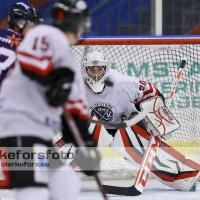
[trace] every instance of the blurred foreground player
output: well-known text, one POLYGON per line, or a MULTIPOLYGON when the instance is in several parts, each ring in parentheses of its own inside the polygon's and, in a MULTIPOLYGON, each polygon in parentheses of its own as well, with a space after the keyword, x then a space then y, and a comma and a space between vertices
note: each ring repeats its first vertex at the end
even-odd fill
MULTIPOLYGON (((11 146, 17 151, 28 147, 27 152, 34 156, 34 160, 29 160, 33 165, 27 169, 23 167, 23 164, 28 162, 21 153, 16 161, 22 163, 22 168, 15 170, 9 166, 9 174, 10 178, 9 187, 16 189, 16 195, 15 199, 44 200, 50 199, 57 200, 65 199, 72 200, 76 200, 80 190, 80 179, 70 166, 64 165, 58 157, 55 158, 56 150, 51 142, 54 133, 62 131, 65 142, 72 142, 77 147, 76 141, 73 140, 72 134, 63 116, 62 106, 64 105, 71 113, 88 147, 95 146, 92 138, 87 129, 87 104, 84 89, 84 85, 79 64, 77 60, 70 50, 70 46, 77 43, 79 36, 90 27, 90 19, 87 4, 81 0, 59 0, 55 4, 51 12, 52 26, 44 25, 40 25, 29 30, 22 42, 17 50, 17 62, 9 77, 3 83, 0 98, 0 137, 3 145, 8 152, 11 146), (39 156, 38 153, 47 156, 39 156)), ((89 156, 83 157, 79 164, 82 167, 82 161, 88 163, 90 170, 84 171, 85 175, 95 175, 99 166, 100 156, 96 150, 92 150, 92 156, 89 148, 89 156)), ((8 162, 13 161, 8 158, 8 162)))
POLYGON ((0 87, 3 80, 6 76, 9 69, 13 67, 16 59, 15 50, 22 40, 24 35, 29 28, 33 27, 38 24, 41 24, 43 21, 41 15, 38 10, 37 10, 32 6, 28 4, 21 2, 17 2, 19 3, 14 4, 10 10, 8 16, 8 29, 0 29, 0 60, 0 87))

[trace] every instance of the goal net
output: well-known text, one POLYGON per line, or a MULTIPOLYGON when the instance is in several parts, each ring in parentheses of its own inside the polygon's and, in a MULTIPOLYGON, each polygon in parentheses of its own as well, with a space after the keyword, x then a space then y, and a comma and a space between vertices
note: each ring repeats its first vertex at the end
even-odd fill
MULTIPOLYGON (((87 39, 82 42, 81 45, 76 45, 72 47, 72 50, 80 62, 82 59, 85 45, 93 45, 95 49, 105 53, 111 64, 111 68, 129 76, 133 76, 152 82, 161 92, 166 97, 166 102, 170 92, 180 64, 183 57, 187 57, 187 62, 176 90, 176 94, 172 101, 170 109, 173 114, 178 120, 181 126, 181 128, 174 132, 171 138, 165 142, 176 149, 188 158, 190 158, 200 164, 200 82, 200 63, 199 59, 200 45, 200 38, 188 38, 183 38, 115 38, 87 39)), ((130 178, 137 173, 137 169, 132 165, 126 162, 123 157, 108 147, 101 151, 102 158, 101 165, 102 177, 107 179, 130 178)), ((60 140, 62 136, 58 134, 54 137, 54 141, 61 146, 62 140, 60 140)))
MULTIPOLYGON (((200 44, 199 46, 200 39, 196 38, 116 38, 94 38, 84 40, 80 45, 73 46, 72 50, 81 62, 85 45, 93 45, 95 49, 105 53, 111 64, 111 68, 127 75, 137 77, 153 83, 161 92, 167 100, 179 68, 183 57, 187 57, 187 62, 176 90, 176 94, 172 101, 170 109, 173 114, 181 124, 181 128, 174 132, 171 138, 165 142, 176 149, 187 157, 199 163, 200 163, 200 127, 199 123, 200 119, 200 63, 199 58, 200 44)), ((110 170, 116 171, 117 169, 123 172, 127 169, 134 170, 133 166, 128 164, 120 155, 108 148, 106 148, 101 153, 102 156, 101 167, 103 171, 110 170)))

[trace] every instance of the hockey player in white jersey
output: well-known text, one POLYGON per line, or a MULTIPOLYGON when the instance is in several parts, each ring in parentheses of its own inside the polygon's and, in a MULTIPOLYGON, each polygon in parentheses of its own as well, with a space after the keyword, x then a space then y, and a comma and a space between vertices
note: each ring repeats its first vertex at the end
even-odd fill
MULTIPOLYGON (((163 95, 159 91, 153 84, 137 78, 124 75, 110 68, 110 64, 105 54, 95 50, 91 47, 86 47, 83 58, 81 62, 82 68, 82 73, 85 80, 86 94, 89 106, 88 111, 89 118, 95 116, 98 120, 116 123, 120 123, 122 119, 127 119, 134 116, 140 109, 140 103, 153 97, 159 96, 164 99, 163 95), (114 83, 112 87, 105 86, 105 80, 108 80, 114 83)), ((168 148, 160 148, 154 162, 152 169, 152 174, 163 183, 175 189, 189 191, 193 185, 194 181, 198 175, 198 171, 199 165, 190 159, 186 159, 183 155, 172 148, 163 141, 162 145, 168 148)), ((130 128, 123 128, 116 130, 116 128, 109 127, 105 127, 108 133, 110 134, 115 138, 113 140, 105 134, 105 130, 103 127, 101 135, 95 125, 91 124, 89 128, 93 135, 100 149, 102 149, 102 145, 110 145, 110 147, 120 153, 134 165, 139 166, 145 151, 143 147, 146 147, 150 136, 146 129, 143 122, 140 122, 130 128), (126 147, 130 147, 131 149, 132 155, 128 154, 126 147), (127 144, 125 148, 122 144, 127 144)))
MULTIPOLYGON (((14 148, 15 161, 20 163, 23 167, 15 168, 9 167, 9 182, 8 187, 16 189, 16 193, 15 199, 44 200, 50 199, 57 200, 65 199, 72 200, 76 200, 80 190, 80 181, 78 175, 67 165, 63 165, 59 156, 54 159, 53 155, 58 155, 52 144, 52 138, 55 133, 62 131, 64 140, 68 142, 72 142, 76 147, 78 144, 74 139, 62 113, 62 106, 65 106, 71 113, 88 147, 94 146, 94 142, 88 131, 87 103, 84 91, 84 85, 79 63, 70 50, 70 46, 76 43, 80 35, 90 27, 90 18, 87 4, 82 0, 58 0, 53 7, 51 13, 52 26, 44 25, 40 25, 28 31, 23 41, 17 50, 17 61, 14 68, 7 79, 3 82, 0 97, 0 131, 1 145, 9 152, 14 148), (22 168, 27 164, 24 154, 20 153, 25 147, 29 149, 23 153, 30 153, 33 157, 30 164, 32 164, 28 169, 22 168), (38 163, 38 167, 34 165, 38 163)), ((99 153, 93 149, 92 154, 88 153, 88 156, 82 158, 90 165, 90 169, 84 172, 88 175, 93 175, 97 173, 100 159, 99 153)), ((12 161, 8 157, 8 163, 12 161)))

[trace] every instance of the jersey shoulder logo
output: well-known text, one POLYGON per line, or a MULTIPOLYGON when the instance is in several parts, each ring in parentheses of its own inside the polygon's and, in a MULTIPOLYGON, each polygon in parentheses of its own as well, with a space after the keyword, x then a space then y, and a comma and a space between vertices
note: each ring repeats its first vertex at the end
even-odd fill
POLYGON ((10 44, 11 49, 12 48, 14 44, 16 47, 20 44, 22 38, 17 38, 15 34, 12 34, 12 36, 5 36, 11 41, 10 44))
POLYGON ((99 120, 108 122, 112 121, 113 118, 116 113, 116 111, 115 107, 108 103, 98 102, 94 104, 89 107, 88 111, 89 116, 94 117, 92 116, 96 116, 99 120))

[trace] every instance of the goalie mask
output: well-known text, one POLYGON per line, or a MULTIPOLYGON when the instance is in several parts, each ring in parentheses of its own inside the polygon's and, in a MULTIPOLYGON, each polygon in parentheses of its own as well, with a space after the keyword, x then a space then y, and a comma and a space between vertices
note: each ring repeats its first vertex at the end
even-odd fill
POLYGON ((82 60, 82 73, 85 80, 89 87, 96 93, 97 93, 101 92, 104 88, 105 84, 104 81, 108 78, 109 74, 110 64, 104 54, 96 51, 92 51, 84 56, 82 60))

